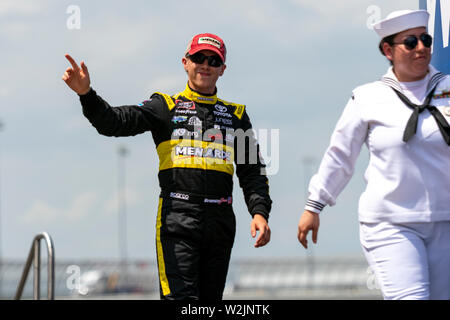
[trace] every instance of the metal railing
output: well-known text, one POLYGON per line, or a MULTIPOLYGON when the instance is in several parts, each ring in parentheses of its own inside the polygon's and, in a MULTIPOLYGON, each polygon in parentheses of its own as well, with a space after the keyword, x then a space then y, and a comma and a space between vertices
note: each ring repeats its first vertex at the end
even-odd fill
POLYGON ((44 239, 46 243, 48 256, 48 262, 47 269, 48 267, 47 288, 47 296, 49 300, 54 300, 54 273, 55 266, 54 261, 54 248, 52 239, 45 231, 35 236, 33 240, 32 244, 21 278, 14 300, 20 300, 25 285, 32 262, 33 262, 34 275, 33 288, 33 296, 34 300, 40 300, 40 240, 44 239))

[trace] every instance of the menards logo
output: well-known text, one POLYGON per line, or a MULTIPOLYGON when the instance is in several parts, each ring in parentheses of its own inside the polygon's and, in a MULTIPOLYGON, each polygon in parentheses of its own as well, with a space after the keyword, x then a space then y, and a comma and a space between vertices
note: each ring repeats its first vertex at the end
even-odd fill
POLYGON ((202 37, 198 39, 198 44, 205 43, 210 44, 220 49, 221 47, 221 43, 217 40, 210 37, 202 37))
POLYGON ((212 158, 224 160, 231 161, 231 152, 229 152, 214 148, 203 148, 199 147, 181 146, 175 146, 175 155, 178 156, 195 157, 212 158))

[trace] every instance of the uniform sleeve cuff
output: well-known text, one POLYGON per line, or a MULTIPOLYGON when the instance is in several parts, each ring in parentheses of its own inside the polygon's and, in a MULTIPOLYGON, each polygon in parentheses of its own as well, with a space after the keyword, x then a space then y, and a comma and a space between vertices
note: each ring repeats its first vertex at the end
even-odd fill
POLYGON ((306 203, 305 207, 304 209, 309 211, 317 213, 321 213, 321 212, 325 206, 326 205, 322 203, 314 200, 309 199, 306 203))

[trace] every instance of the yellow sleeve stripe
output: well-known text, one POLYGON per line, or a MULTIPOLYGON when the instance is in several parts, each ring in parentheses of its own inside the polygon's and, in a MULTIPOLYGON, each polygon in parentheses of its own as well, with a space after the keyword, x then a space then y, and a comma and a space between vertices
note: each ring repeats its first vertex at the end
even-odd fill
POLYGON ((165 100, 169 110, 172 110, 175 106, 175 104, 172 99, 171 96, 163 93, 157 92, 154 93, 157 94, 163 97, 165 100))

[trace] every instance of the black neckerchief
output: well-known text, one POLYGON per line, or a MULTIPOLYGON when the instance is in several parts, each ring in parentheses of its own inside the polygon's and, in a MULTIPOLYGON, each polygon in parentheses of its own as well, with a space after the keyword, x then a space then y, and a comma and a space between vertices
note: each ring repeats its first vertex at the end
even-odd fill
POLYGON ((403 141, 406 142, 415 135, 417 128, 418 119, 421 112, 426 109, 430 112, 435 119, 441 133, 443 137, 445 142, 450 146, 450 126, 446 120, 435 106, 429 104, 433 97, 436 86, 429 92, 426 98, 422 105, 418 105, 413 103, 401 92, 391 87, 396 93, 401 100, 409 107, 413 109, 413 112, 408 121, 405 130, 404 129, 403 141))

